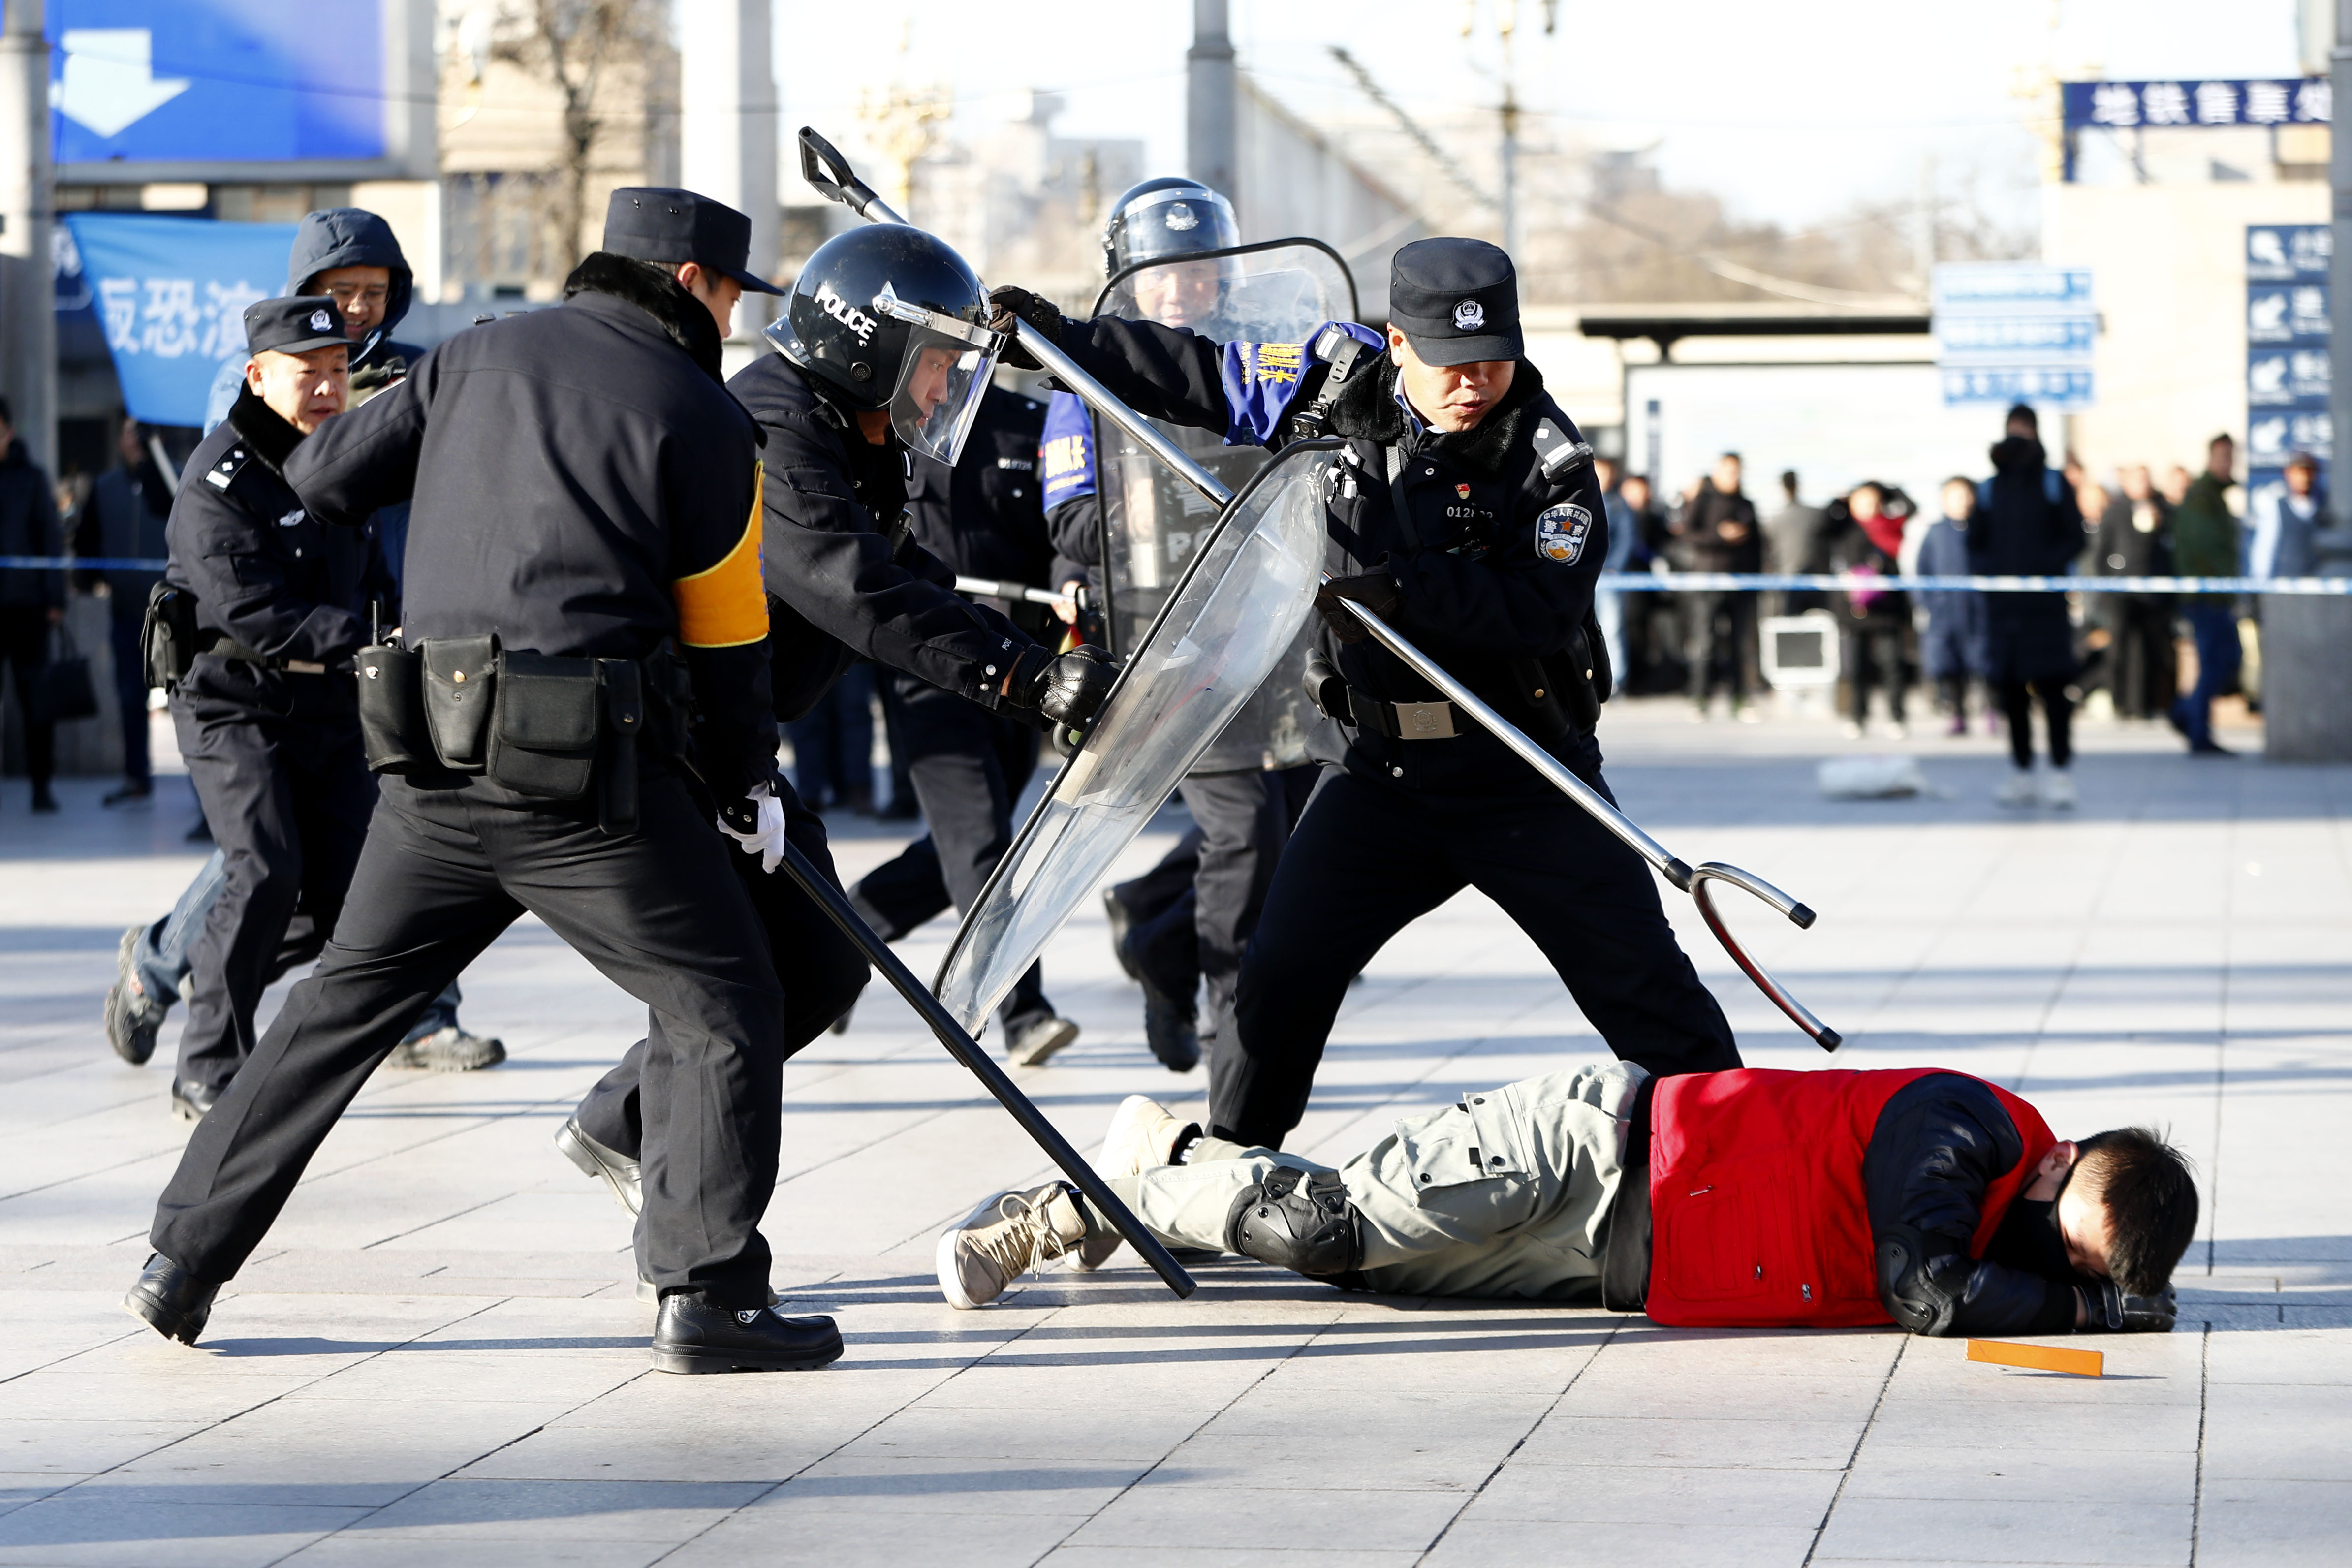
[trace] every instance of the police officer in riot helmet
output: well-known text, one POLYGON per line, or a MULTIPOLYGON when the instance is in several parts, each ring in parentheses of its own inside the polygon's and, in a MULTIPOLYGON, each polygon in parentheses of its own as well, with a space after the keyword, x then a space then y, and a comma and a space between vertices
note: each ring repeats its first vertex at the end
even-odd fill
POLYGON ((572 272, 562 306, 473 327, 426 354, 406 377, 303 440, 282 462, 285 481, 327 527, 355 530, 380 506, 413 499, 401 645, 360 649, 361 721, 382 792, 332 943, 194 1134, 157 1208, 152 1256, 126 1304, 158 1331, 192 1343, 205 1327, 216 1293, 257 1247, 340 1113, 433 996, 527 909, 650 1008, 637 1266, 657 1292, 654 1363, 674 1373, 822 1366, 843 1351, 830 1318, 784 1318, 770 1310, 769 1247, 758 1226, 775 1179, 787 1002, 722 830, 773 852, 781 837, 766 601, 761 588, 760 429, 720 383, 720 347, 741 290, 770 287, 746 268, 750 219, 688 191, 625 187, 613 194, 603 245, 572 272))
MULTIPOLYGON (((1244 950, 1255 928, 1284 842, 1311 784, 1312 764, 1273 771, 1213 763, 1185 779, 1181 790, 1194 823, 1160 862, 1144 874, 1104 891, 1116 957, 1143 989, 1146 1041, 1171 1070, 1186 1072, 1200 1061, 1202 1032, 1196 998, 1206 980, 1211 1040, 1231 1036, 1234 989, 1244 950)), ((1246 334, 1229 313, 1233 259, 1203 254, 1231 249, 1241 242, 1232 205, 1224 196, 1188 178, 1160 177, 1137 184, 1114 204, 1103 237, 1104 266, 1135 316, 1218 339, 1246 334)), ((1114 442, 1076 396, 1056 392, 1047 415, 1044 452, 1049 521, 1061 555, 1087 569, 1089 593, 1099 602, 1129 584, 1113 582, 1130 563, 1107 558, 1109 530, 1126 521, 1107 519, 1100 445, 1114 442)), ((1236 487, 1265 459, 1263 452, 1224 449, 1199 429, 1174 427, 1169 433, 1236 487)), ((1179 515, 1190 497, 1157 466, 1144 468, 1165 498, 1146 502, 1179 515)))
POLYGON ((1276 1148, 1303 1115, 1324 1045, 1349 979, 1392 935, 1468 885, 1492 896, 1544 952, 1612 1051, 1656 1074, 1736 1068, 1740 1061, 1728 1024, 1675 942, 1646 865, 1370 637, 1342 600, 1370 608, 1590 783, 1604 792, 1594 731, 1609 682, 1591 598, 1606 545, 1602 509, 1587 447, 1524 353, 1515 268, 1505 251, 1473 238, 1433 238, 1402 247, 1392 265, 1387 331, 1330 322, 1302 343, 1217 342, 1179 329, 1110 317, 1076 322, 1019 289, 994 291, 1001 309, 1049 337, 1137 411, 1277 447, 1302 434, 1342 438, 1327 498, 1327 579, 1309 690, 1344 734, 1284 852, 1239 978, 1232 1059, 1213 1062, 1210 1118, 1215 1137, 1276 1148))

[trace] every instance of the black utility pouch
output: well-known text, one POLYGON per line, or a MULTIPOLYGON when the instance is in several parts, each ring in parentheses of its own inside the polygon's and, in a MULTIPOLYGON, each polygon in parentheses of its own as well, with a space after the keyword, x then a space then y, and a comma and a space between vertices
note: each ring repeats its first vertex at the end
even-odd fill
POLYGON ((431 736, 426 725, 423 695, 424 662, 420 652, 380 643, 362 648, 355 658, 359 714, 367 764, 376 773, 406 774, 430 770, 436 765, 431 736))
POLYGON ((427 639, 421 646, 424 674, 424 706, 431 740, 441 766, 460 773, 479 774, 487 770, 488 739, 498 652, 495 633, 477 637, 427 639))
POLYGON ((607 835, 617 836, 636 831, 639 820, 639 740, 645 730, 646 712, 640 668, 635 661, 606 658, 594 660, 605 722, 600 778, 599 826, 607 835))
POLYGON ((146 684, 170 690, 187 674, 196 652, 196 600, 192 593, 160 579, 151 588, 142 625, 141 643, 146 684))
POLYGON ((548 656, 522 650, 506 650, 500 655, 487 768, 492 781, 519 794, 551 800, 575 800, 587 795, 595 771, 602 700, 594 658, 548 656))

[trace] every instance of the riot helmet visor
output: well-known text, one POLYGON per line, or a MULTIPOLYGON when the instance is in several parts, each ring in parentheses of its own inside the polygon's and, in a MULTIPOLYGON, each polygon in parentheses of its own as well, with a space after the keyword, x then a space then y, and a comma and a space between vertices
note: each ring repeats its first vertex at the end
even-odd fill
POLYGON ((873 302, 878 313, 908 325, 897 383, 888 404, 893 428, 909 449, 953 466, 969 435, 1002 351, 1003 337, 989 328, 899 300, 887 285, 873 302))

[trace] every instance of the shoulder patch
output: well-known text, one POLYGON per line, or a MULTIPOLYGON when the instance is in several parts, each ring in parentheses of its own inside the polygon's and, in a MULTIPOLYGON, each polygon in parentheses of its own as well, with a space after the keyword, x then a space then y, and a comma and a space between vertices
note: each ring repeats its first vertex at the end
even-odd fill
POLYGON ((241 444, 230 447, 205 473, 205 483, 217 490, 226 491, 250 458, 249 449, 241 444))
POLYGON ((1537 519, 1534 546, 1539 558, 1565 564, 1573 564, 1580 559, 1592 526, 1591 513, 1575 503, 1560 503, 1543 511, 1537 519))

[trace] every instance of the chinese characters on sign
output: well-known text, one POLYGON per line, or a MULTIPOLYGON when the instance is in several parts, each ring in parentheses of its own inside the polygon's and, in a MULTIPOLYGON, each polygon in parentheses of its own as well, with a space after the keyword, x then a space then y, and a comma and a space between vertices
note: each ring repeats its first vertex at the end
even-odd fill
POLYGON ((2282 484, 2284 462, 2295 451, 2309 451, 2326 468, 2332 457, 2329 271, 2332 260, 2332 229, 2327 226, 2250 226, 2246 230, 2247 319, 2248 497, 2282 484))
POLYGON ((143 424, 201 426, 208 390, 224 362, 246 358, 243 312, 248 304, 278 292, 291 250, 294 226, 232 224, 139 214, 76 213, 65 217, 130 413, 143 424))
POLYGON ((2185 81, 2072 82, 2062 84, 2065 130, 2240 125, 2329 124, 2332 118, 2332 84, 2327 79, 2305 79, 2185 81))
POLYGON ((2028 403, 2048 410, 2075 411, 2093 404, 2093 358, 2097 331, 2090 269, 2027 263, 1944 264, 1933 269, 1932 296, 1939 374, 1945 405, 2028 403))

